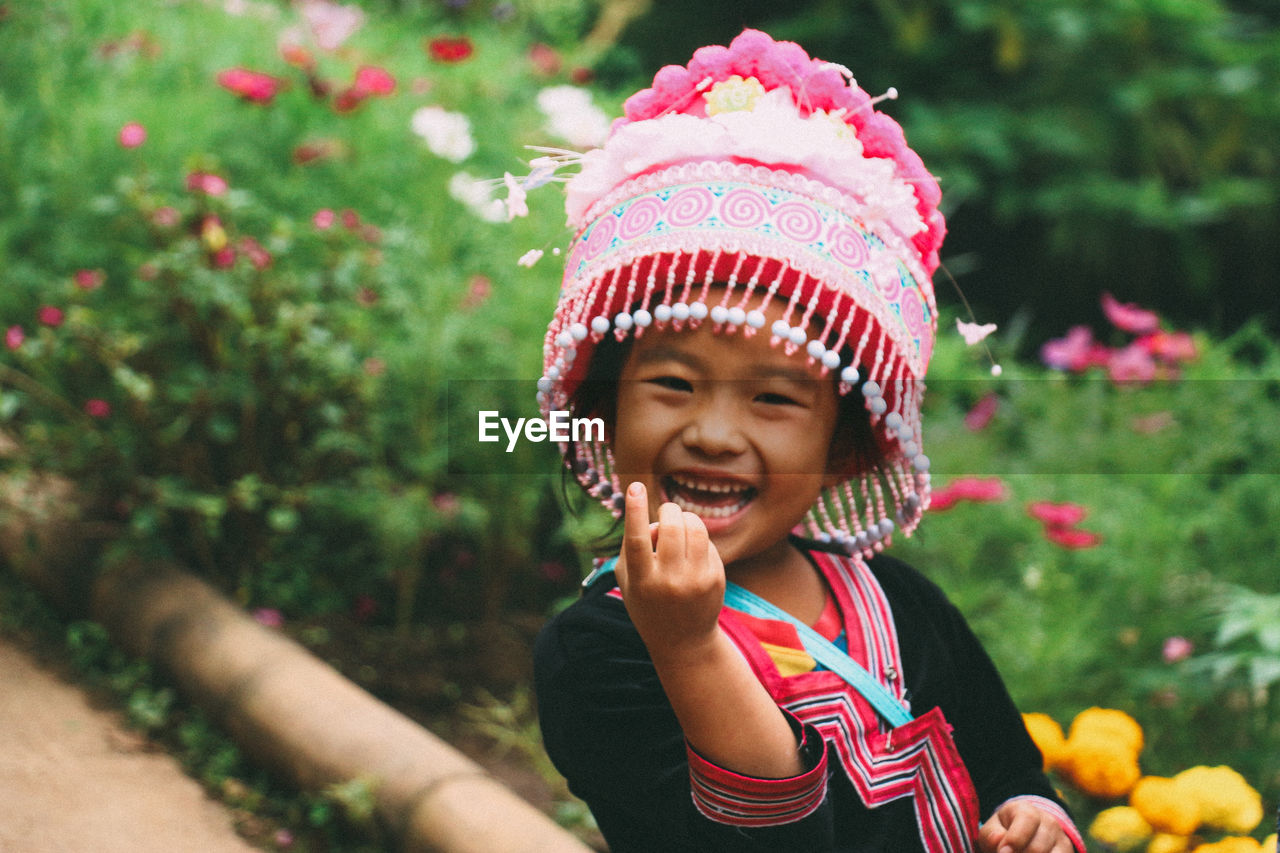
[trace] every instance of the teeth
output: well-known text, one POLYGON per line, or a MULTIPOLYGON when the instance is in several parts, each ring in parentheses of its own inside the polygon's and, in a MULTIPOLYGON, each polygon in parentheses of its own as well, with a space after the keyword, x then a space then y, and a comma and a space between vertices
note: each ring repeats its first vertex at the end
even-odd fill
POLYGON ((691 502, 677 495, 672 495, 669 499, 684 511, 691 512, 705 518, 721 518, 730 516, 742 509, 749 501, 743 500, 736 504, 722 507, 709 507, 691 502))
POLYGON ((749 486, 710 482, 674 475, 671 479, 683 488, 721 494, 738 493, 743 493, 749 490, 749 486))

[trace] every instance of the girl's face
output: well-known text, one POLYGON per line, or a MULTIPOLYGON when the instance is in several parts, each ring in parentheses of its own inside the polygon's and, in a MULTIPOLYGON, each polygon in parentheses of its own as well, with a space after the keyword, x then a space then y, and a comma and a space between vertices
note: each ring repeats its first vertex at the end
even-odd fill
POLYGON ((693 330, 651 329, 634 341, 621 373, 612 443, 617 472, 623 486, 638 480, 647 487, 652 518, 661 503, 669 501, 701 517, 725 565, 773 554, 787 546, 786 537, 813 505, 823 487, 840 479, 828 473, 828 456, 839 410, 834 383, 802 354, 786 355, 782 346, 772 347, 767 329, 782 315, 782 305, 770 304, 764 329, 748 338, 740 332, 716 334, 710 321, 693 330))

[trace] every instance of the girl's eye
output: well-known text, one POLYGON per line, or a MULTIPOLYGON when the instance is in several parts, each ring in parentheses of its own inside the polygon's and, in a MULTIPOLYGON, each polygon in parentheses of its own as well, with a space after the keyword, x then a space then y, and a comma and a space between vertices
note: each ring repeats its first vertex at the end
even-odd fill
POLYGON ((761 394, 756 397, 756 401, 771 405, 801 405, 798 401, 791 397, 782 394, 771 392, 767 392, 761 394))
POLYGON ((690 392, 693 390, 691 384, 688 380, 674 376, 661 376, 647 380, 652 384, 671 390, 686 392, 690 392))

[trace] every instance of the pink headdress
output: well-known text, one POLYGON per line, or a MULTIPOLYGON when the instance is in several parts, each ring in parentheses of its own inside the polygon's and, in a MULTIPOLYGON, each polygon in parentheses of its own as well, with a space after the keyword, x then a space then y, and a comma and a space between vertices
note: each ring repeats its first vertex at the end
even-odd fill
MULTIPOLYGON (((652 86, 630 97, 604 145, 581 156, 581 171, 569 180, 566 209, 575 237, 568 256, 560 299, 546 337, 539 400, 544 412, 568 409, 597 343, 610 333, 620 341, 651 326, 680 328, 711 321, 720 332, 769 333, 773 342, 839 376, 841 392, 863 395, 885 464, 825 490, 803 523, 809 534, 868 554, 881 549, 895 528, 908 533, 916 526, 929 499, 929 460, 921 451, 920 403, 936 330, 936 306, 931 281, 945 229, 938 185, 906 143, 899 124, 883 114, 841 66, 812 59, 798 45, 747 29, 728 46, 701 47, 687 67, 667 66, 657 73, 652 86), (785 305, 783 318, 764 330, 764 313, 747 307, 755 296, 785 305)), ((581 484, 615 513, 621 512, 621 488, 609 449, 603 441, 575 445, 573 469, 581 484)))

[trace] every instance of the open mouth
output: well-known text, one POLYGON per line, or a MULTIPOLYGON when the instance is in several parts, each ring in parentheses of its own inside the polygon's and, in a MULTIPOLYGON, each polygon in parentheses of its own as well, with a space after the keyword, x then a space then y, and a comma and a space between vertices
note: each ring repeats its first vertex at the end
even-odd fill
POLYGON ((704 518, 726 518, 744 509, 757 494, 757 489, 741 482, 677 474, 664 477, 662 483, 667 499, 685 511, 691 512, 704 518))

